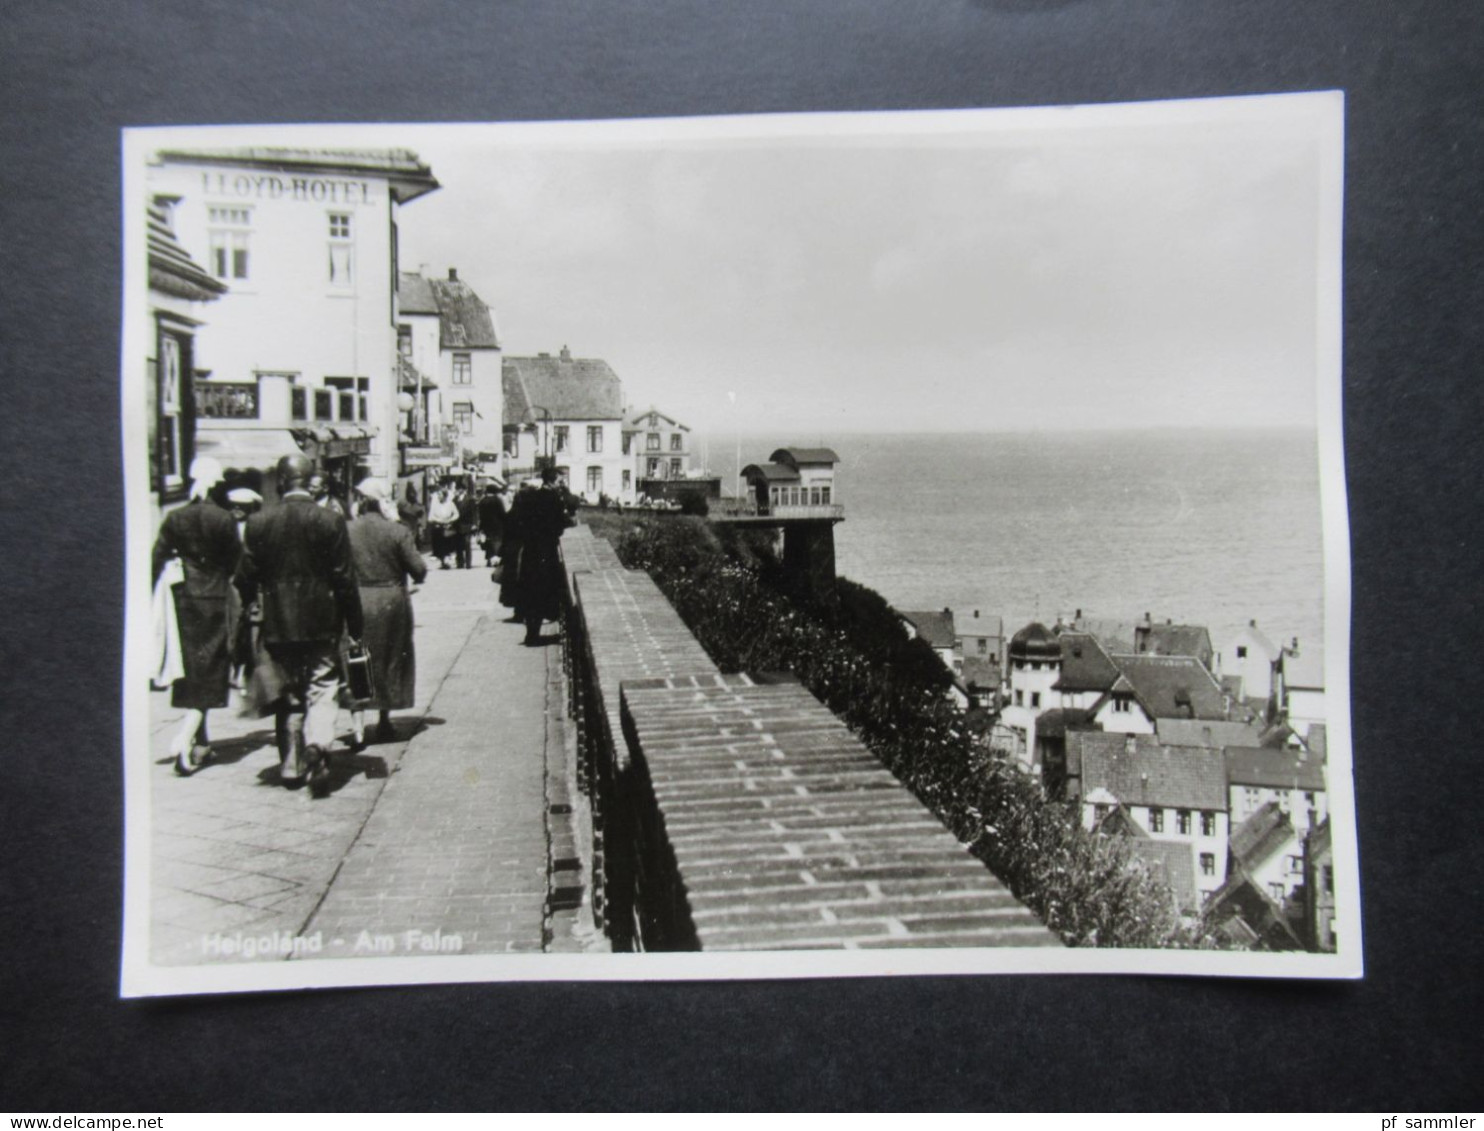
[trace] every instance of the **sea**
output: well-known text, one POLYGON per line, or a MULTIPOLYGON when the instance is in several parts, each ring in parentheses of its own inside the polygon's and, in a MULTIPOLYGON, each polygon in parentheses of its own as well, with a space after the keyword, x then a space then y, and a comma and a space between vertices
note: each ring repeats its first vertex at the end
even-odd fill
POLYGON ((1130 624, 1144 616, 1207 627, 1217 648, 1253 619, 1273 642, 1322 644, 1324 576, 1317 441, 1312 431, 1142 431, 987 434, 847 434, 798 437, 710 436, 704 445, 729 494, 740 442, 740 464, 764 461, 782 446, 826 446, 838 453, 835 499, 844 506, 845 521, 835 528, 837 572, 876 590, 899 610, 954 609, 955 617, 1002 616, 1007 637, 1035 619, 1047 624, 1076 613, 1130 624))

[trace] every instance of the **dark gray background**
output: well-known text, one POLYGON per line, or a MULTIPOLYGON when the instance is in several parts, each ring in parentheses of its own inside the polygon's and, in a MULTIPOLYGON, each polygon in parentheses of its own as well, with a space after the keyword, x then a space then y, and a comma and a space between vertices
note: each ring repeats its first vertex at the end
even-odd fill
POLYGON ((1479 438, 1481 18, 1477 4, 1354 0, 917 0, 468 4, 178 1, 120 4, 24 1, 0 9, 0 373, 3 377, 4 751, 0 755, 1 1106, 37 1110, 596 1107, 1477 1108, 1479 877, 1477 581, 1479 438), (328 120, 507 120, 1103 102, 1324 88, 1347 90, 1346 418, 1355 583, 1353 695, 1368 975, 1362 984, 1320 985, 1148 978, 1016 977, 745 984, 447 986, 146 1002, 117 1000, 122 824, 119 722, 122 570, 118 357, 120 288, 119 129, 125 125, 328 120))

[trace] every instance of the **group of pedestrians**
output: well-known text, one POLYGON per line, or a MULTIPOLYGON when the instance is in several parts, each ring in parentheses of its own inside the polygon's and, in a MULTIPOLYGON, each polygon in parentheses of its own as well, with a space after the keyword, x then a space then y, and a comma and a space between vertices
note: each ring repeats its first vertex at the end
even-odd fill
MULTIPOLYGON (((426 516, 432 552, 444 570, 450 568, 449 559, 453 558, 453 568, 467 569, 472 567, 473 541, 477 535, 481 542, 487 566, 499 555, 506 511, 499 488, 489 483, 478 496, 464 479, 452 477, 435 487, 426 516)), ((410 517, 408 510, 412 507, 421 512, 414 494, 410 505, 403 508, 404 520, 410 517)))
POLYGON ((356 746, 364 744, 364 710, 374 707, 379 711, 378 740, 395 738, 389 712, 413 706, 415 683, 412 612, 407 583, 424 581, 427 568, 385 482, 370 478, 356 487, 356 515, 349 522, 320 487, 313 463, 303 455, 289 455, 277 464, 278 503, 264 508, 256 493, 241 487, 229 490, 217 462, 200 458, 191 466, 191 502, 166 515, 154 548, 155 610, 163 629, 158 682, 171 682, 173 705, 186 711, 171 747, 177 772, 188 776, 211 758, 207 712, 227 705, 235 658, 241 662, 250 700, 262 715, 273 715, 282 781, 291 786, 323 780, 345 680, 342 650, 365 648, 372 675, 372 695, 352 703, 356 746))

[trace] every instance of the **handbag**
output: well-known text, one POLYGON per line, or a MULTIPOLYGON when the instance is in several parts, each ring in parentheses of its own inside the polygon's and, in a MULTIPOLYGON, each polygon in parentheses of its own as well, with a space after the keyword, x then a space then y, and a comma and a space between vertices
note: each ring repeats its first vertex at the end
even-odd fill
POLYGON ((364 644, 357 642, 348 643, 342 654, 342 661, 347 695, 353 704, 362 704, 372 702, 376 697, 369 652, 364 644))

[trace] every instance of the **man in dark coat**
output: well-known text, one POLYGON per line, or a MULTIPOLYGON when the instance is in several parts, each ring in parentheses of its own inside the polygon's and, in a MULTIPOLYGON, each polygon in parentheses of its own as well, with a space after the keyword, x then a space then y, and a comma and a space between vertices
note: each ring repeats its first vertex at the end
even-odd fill
POLYGON ((478 526, 479 521, 477 504, 466 481, 460 483, 455 499, 458 514, 457 537, 455 555, 457 568, 464 569, 471 568, 471 543, 478 526))
POLYGON ((487 485, 478 505, 479 526, 482 538, 487 567, 492 566, 494 558, 502 555, 501 544, 506 516, 506 509, 499 490, 492 484, 487 485))
POLYGON ((274 700, 282 779, 287 786, 300 784, 307 775, 319 779, 327 769, 327 750, 333 738, 339 677, 338 645, 343 632, 358 641, 363 632, 363 617, 346 524, 342 518, 317 505, 306 487, 314 465, 303 455, 284 456, 276 467, 281 504, 251 517, 247 523, 237 585, 245 601, 261 601, 263 647, 271 663, 273 681, 279 685, 274 700))
POLYGON ((511 516, 520 531, 518 582, 519 605, 526 627, 524 642, 527 646, 539 645, 542 621, 558 620, 560 614, 561 598, 565 583, 559 543, 563 531, 574 523, 568 515, 556 470, 547 466, 541 471, 542 488, 519 494, 511 516))

